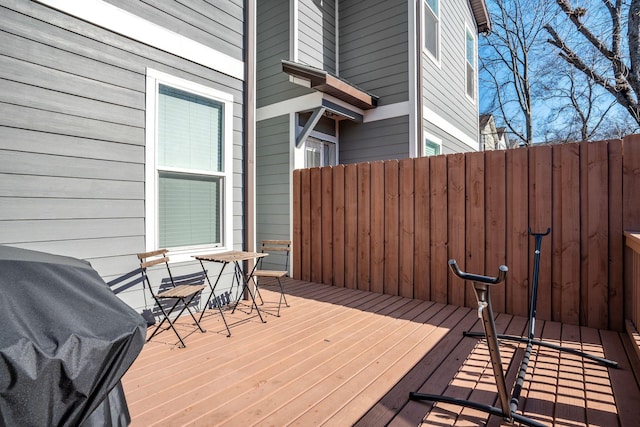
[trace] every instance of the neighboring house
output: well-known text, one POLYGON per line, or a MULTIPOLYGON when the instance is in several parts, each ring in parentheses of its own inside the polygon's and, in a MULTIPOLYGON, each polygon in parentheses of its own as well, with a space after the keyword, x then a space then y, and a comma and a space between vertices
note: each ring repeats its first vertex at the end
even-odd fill
POLYGON ((477 36, 490 30, 490 21, 484 0, 260 0, 257 5, 257 93, 256 220, 257 240, 268 238, 288 238, 291 234, 291 171, 299 168, 479 150, 477 36))
POLYGON ((498 146, 502 148, 513 148, 512 145, 508 139, 508 134, 505 127, 498 127, 496 128, 498 139, 498 146))
POLYGON ((496 127, 494 118, 492 114, 482 114, 479 119, 480 139, 480 150, 483 151, 498 150, 505 149, 508 147, 506 139, 506 129, 503 127, 496 127))
MULTIPOLYGON (((252 101, 246 99, 255 79, 249 74, 250 28, 254 3, 239 1, 202 2, 194 0, 151 2, 124 0, 0 0, 0 243, 87 259, 107 282, 137 268, 136 253, 163 247, 171 248, 177 274, 201 267, 191 259, 192 254, 246 248, 250 243, 245 222, 254 221, 247 216, 245 186, 248 157, 252 101)), ((141 309, 146 303, 139 285, 119 295, 135 308, 141 309)))

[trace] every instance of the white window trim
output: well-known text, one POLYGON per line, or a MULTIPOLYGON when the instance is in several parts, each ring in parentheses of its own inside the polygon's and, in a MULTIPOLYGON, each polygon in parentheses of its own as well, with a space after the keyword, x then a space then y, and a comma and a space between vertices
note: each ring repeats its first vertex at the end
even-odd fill
POLYGON ((172 262, 179 262, 191 260, 193 255, 205 252, 210 253, 227 251, 233 249, 233 95, 152 69, 147 69, 146 86, 146 127, 145 146, 145 245, 147 251, 158 249, 157 211, 158 207, 157 150, 157 128, 158 92, 159 84, 163 84, 192 93, 216 100, 224 105, 224 137, 223 152, 224 176, 223 199, 224 206, 221 219, 223 224, 222 245, 205 247, 201 246, 193 247, 176 248, 171 251, 172 262))
POLYGON ((422 16, 421 22, 423 27, 421 30, 422 38, 422 49, 425 54, 431 59, 434 64, 441 68, 441 61, 442 51, 441 36, 442 32, 441 13, 442 7, 441 0, 438 0, 438 13, 436 16, 438 24, 437 43, 437 56, 434 56, 426 47, 426 31, 424 30, 425 20, 425 7, 427 7, 433 12, 430 7, 427 3, 426 0, 422 0, 422 7, 420 8, 420 12, 422 16))
POLYGON ((463 61, 464 63, 464 72, 465 76, 464 85, 464 93, 466 98, 475 106, 478 98, 478 66, 477 39, 476 34, 472 31, 470 26, 465 21, 464 46, 464 53, 465 53, 463 61), (467 61, 467 53, 466 51, 467 47, 466 42, 467 32, 472 36, 474 44, 474 53, 474 65, 473 63, 474 71, 474 96, 473 98, 468 95, 466 85, 468 76, 467 75, 467 69, 466 65, 467 61))
POLYGON ((422 155, 426 157, 426 146, 427 140, 436 144, 439 146, 439 154, 443 154, 442 147, 442 139, 434 135, 427 132, 424 132, 423 151, 422 155))

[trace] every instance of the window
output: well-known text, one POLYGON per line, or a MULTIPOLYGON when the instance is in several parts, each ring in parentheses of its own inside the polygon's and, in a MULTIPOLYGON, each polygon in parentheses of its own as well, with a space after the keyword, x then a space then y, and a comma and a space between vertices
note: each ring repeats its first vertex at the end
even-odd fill
POLYGON ((476 82, 476 58, 475 37, 468 27, 466 29, 466 58, 465 63, 466 69, 465 73, 466 77, 466 95, 475 101, 476 82))
POLYGON ((440 47, 439 49, 440 41, 440 30, 439 26, 440 20, 439 4, 440 0, 424 0, 424 48, 436 61, 439 61, 440 47))
POLYGON ((425 138, 424 156, 430 156, 439 155, 441 152, 441 141, 440 139, 430 135, 425 138))
POLYGON ((231 243, 231 188, 232 96, 213 89, 148 69, 147 82, 147 147, 146 197, 147 247, 151 249, 160 248, 170 248, 179 255, 206 248, 230 247, 231 243))
POLYGON ((305 168, 327 166, 332 166, 337 164, 336 153, 336 144, 328 141, 325 141, 309 137, 305 143, 305 168))
MULTIPOLYGON (((337 119, 322 115, 307 138, 300 145, 296 151, 294 163, 298 167, 303 167, 308 168, 313 167, 332 166, 338 164, 338 134, 337 119)), ((312 115, 310 112, 301 112, 296 114, 296 135, 299 136, 312 115)))

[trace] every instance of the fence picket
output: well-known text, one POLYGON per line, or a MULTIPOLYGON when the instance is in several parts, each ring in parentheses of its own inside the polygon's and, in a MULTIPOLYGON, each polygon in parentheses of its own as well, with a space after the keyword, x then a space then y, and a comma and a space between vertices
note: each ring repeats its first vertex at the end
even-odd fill
POLYGON ((385 223, 385 203, 384 162, 379 161, 371 164, 371 233, 370 237, 371 253, 370 261, 371 263, 371 290, 380 293, 384 293, 384 261, 386 252, 384 243, 385 223))
POLYGON ((431 300, 440 303, 447 303, 448 299, 448 285, 449 273, 446 267, 448 260, 448 254, 447 250, 448 240, 448 229, 447 222, 448 216, 447 191, 447 156, 438 156, 430 158, 431 205, 431 222, 430 226, 431 236, 431 257, 430 261, 431 283, 431 300))
POLYGON ((322 226, 322 179, 321 181, 322 172, 320 168, 313 168, 308 171, 310 171, 310 186, 311 194, 316 195, 310 198, 310 211, 311 243, 310 247, 313 255, 310 260, 311 266, 311 282, 322 282, 322 237, 323 233, 322 226))
POLYGON ((333 234, 333 168, 322 168, 322 173, 321 177, 322 181, 322 248, 322 283, 333 285, 333 243, 332 239, 327 237, 333 234))
MULTIPOLYGON (((552 183, 552 151, 551 146, 542 146, 529 150, 529 226, 534 233, 544 233, 552 224, 552 202, 553 198, 552 183)), ((551 282, 552 284, 551 255, 553 228, 552 235, 543 237, 541 243, 541 251, 539 259, 537 317, 544 320, 551 320, 552 301, 551 282)), ((529 239, 529 253, 533 254, 535 249, 535 239, 532 235, 529 239)), ((533 269, 533 262, 530 260, 530 268, 533 269)), ((531 254, 529 259, 534 259, 531 254)))
POLYGON ((430 266, 429 259, 431 258, 430 249, 430 190, 429 167, 429 157, 415 159, 414 181, 415 179, 415 248, 414 271, 414 297, 423 300, 430 300, 430 266))
POLYGON ((301 271, 303 280, 311 280, 311 215, 306 214, 311 211, 311 189, 310 170, 306 169, 301 171, 301 210, 302 214, 301 229, 301 271))
POLYGON ((345 239, 344 235, 345 231, 345 195, 344 191, 345 179, 345 169, 344 165, 336 165, 333 170, 333 226, 333 235, 324 237, 333 239, 333 259, 334 271, 333 278, 335 286, 341 287, 345 287, 345 239))
POLYGON ((609 304, 607 309, 608 319, 608 328, 614 330, 623 330, 625 326, 623 317, 618 315, 624 310, 623 291, 624 247, 623 220, 622 216, 623 208, 622 183, 623 179, 622 170, 622 140, 614 140, 607 144, 608 151, 609 193, 609 245, 609 272, 608 285, 609 304))
POLYGON ((384 172, 385 170, 385 251, 384 284, 384 293, 390 295, 399 295, 398 282, 399 235, 398 237, 399 219, 399 165, 397 160, 385 162, 384 172))
MULTIPOLYGON (((486 153, 485 180, 486 191, 485 196, 485 225, 486 229, 485 236, 486 244, 485 263, 484 270, 478 270, 488 272, 495 271, 501 265, 507 264, 506 257, 506 225, 507 221, 506 214, 506 158, 505 151, 492 151, 486 153)), ((505 286, 497 286, 492 291, 492 304, 495 311, 504 313, 506 305, 506 297, 505 286)))
POLYGON ((399 269, 399 295, 405 297, 410 298, 414 298, 414 260, 415 252, 414 248, 415 230, 414 220, 415 212, 414 175, 414 159, 404 159, 399 162, 399 269))
POLYGON ((529 224, 528 215, 529 190, 528 179, 528 149, 507 151, 507 264, 509 271, 505 284, 507 296, 507 312, 522 316, 527 316, 529 308, 529 261, 528 228, 529 224))
POLYGON ((357 165, 357 185, 358 187, 357 198, 357 277, 358 289, 370 291, 370 263, 371 249, 370 244, 371 222, 371 188, 370 167, 370 163, 361 163, 357 165))
MULTIPOLYGON (((465 197, 465 154, 454 154, 448 156, 447 168, 448 186, 448 249, 448 257, 456 259, 460 269, 465 270, 466 266, 465 235, 466 208, 465 197)), ((471 285, 457 279, 449 281, 448 296, 448 303, 460 306, 465 306, 465 300, 466 288, 471 285)), ((441 268, 446 268, 446 263, 438 267, 441 268)))
POLYGON ((358 205, 357 164, 350 164, 345 167, 344 191, 345 193, 344 201, 345 209, 345 235, 344 272, 345 287, 358 289, 357 274, 358 265, 357 248, 358 226, 358 205))
POLYGON ((559 258, 553 259, 560 272, 561 297, 560 302, 561 317, 559 321, 572 324, 579 324, 580 308, 580 288, 578 279, 581 273, 580 223, 580 146, 576 144, 564 144, 558 148, 561 166, 560 173, 560 180, 557 184, 555 189, 559 194, 562 204, 555 207, 555 215, 560 225, 554 233, 554 237, 559 237, 563 240, 559 248, 559 258))
MULTIPOLYGON (((484 153, 480 152, 476 153, 471 153, 466 156, 466 214, 465 225, 466 229, 465 234, 466 258, 465 262, 467 271, 471 271, 484 272, 486 251, 485 218, 486 214, 485 205, 485 195, 486 189, 485 176, 484 153)), ((465 286, 465 302, 468 307, 472 307, 476 305, 476 299, 472 286, 465 286)))
POLYGON ((587 307, 587 326, 598 328, 606 328, 608 324, 608 245, 609 241, 608 234, 608 179, 607 144, 587 144, 588 164, 588 177, 587 182, 588 188, 587 235, 587 286, 589 303, 587 307))

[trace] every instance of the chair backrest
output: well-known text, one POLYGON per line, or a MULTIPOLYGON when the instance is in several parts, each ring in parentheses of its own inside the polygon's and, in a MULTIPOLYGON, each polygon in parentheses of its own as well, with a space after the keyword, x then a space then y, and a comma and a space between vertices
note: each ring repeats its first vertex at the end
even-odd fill
MULTIPOLYGON (((265 253, 269 253, 271 255, 280 254, 281 257, 280 262, 284 257, 284 270, 288 271, 289 267, 289 259, 291 248, 291 240, 262 240, 261 245, 261 252, 265 253)), ((273 259, 270 255, 268 261, 270 264, 277 263, 278 259, 273 259)), ((261 258, 261 263, 264 259, 266 258, 261 258)))
POLYGON ((147 273, 147 268, 161 264, 165 264, 172 286, 175 286, 169 265, 168 249, 160 249, 158 250, 137 254, 140 264, 143 279, 153 297, 156 295, 154 291, 147 273))

